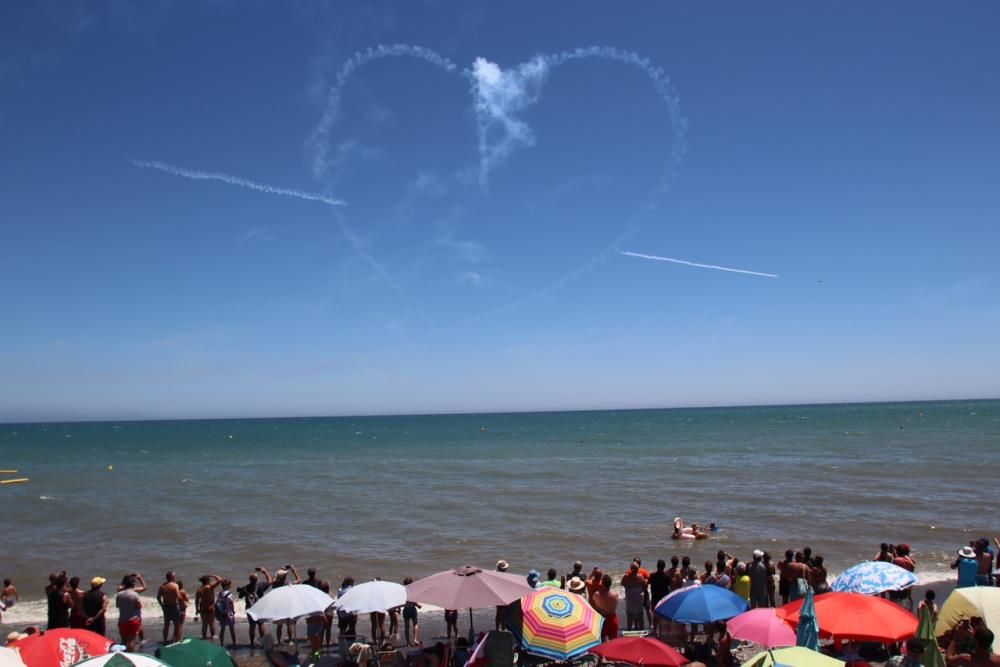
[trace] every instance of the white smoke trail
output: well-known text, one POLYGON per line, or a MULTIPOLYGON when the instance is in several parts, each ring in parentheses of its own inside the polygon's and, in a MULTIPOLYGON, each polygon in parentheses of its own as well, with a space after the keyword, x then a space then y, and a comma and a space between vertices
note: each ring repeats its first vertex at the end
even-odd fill
POLYGON ((743 274, 771 278, 780 278, 776 274, 726 267, 718 265, 706 264, 679 259, 645 254, 627 251, 620 251, 621 255, 651 260, 668 262, 695 267, 743 274))
POLYGON ((392 57, 409 57, 423 60, 443 69, 448 72, 456 72, 457 66, 446 58, 427 48, 402 44, 380 45, 356 53, 341 65, 335 76, 321 120, 310 136, 308 142, 313 150, 313 173, 318 178, 322 178, 328 170, 329 135, 340 109, 343 87, 357 69, 375 60, 392 57))
POLYGON ((345 204, 342 200, 320 194, 262 184, 228 174, 186 169, 158 161, 147 161, 131 160, 132 164, 140 168, 155 169, 175 176, 197 180, 210 180, 247 188, 267 194, 286 196, 322 203, 333 208, 335 222, 355 253, 396 292, 413 307, 416 313, 427 323, 427 318, 418 305, 388 272, 366 249, 363 242, 352 230, 341 213, 341 209, 345 204))
POLYGON ((496 64, 479 57, 471 69, 462 72, 472 83, 471 92, 475 101, 480 157, 479 185, 486 187, 490 172, 519 146, 531 146, 536 141, 530 127, 515 116, 540 99, 541 88, 552 69, 570 61, 595 58, 621 62, 639 68, 649 77, 656 92, 666 104, 675 136, 669 162, 672 168, 667 170, 661 188, 673 176, 686 147, 684 140, 686 122, 681 114, 677 97, 665 72, 637 53, 613 48, 593 46, 551 55, 541 54, 511 69, 503 70, 496 64))
POLYGON ((213 180, 258 191, 264 193, 291 197, 318 202, 335 207, 343 206, 345 201, 314 193, 298 190, 278 187, 262 184, 239 177, 223 173, 199 171, 182 168, 158 161, 147 161, 131 160, 132 164, 140 168, 156 169, 172 175, 197 180, 213 180))

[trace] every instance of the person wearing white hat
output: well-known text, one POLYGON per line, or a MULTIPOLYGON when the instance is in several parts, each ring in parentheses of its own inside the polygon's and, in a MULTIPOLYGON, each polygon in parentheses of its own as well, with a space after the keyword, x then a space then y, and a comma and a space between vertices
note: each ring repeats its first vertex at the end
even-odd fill
POLYGON ((957 569, 958 575, 957 588, 972 587, 976 586, 976 578, 979 568, 974 549, 970 546, 964 546, 958 550, 958 557, 955 562, 951 565, 952 569, 957 569))

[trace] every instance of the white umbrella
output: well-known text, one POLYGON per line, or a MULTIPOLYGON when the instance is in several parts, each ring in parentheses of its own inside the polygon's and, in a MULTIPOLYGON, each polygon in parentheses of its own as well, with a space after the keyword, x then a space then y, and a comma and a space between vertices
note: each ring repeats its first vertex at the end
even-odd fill
POLYGON ((303 584, 294 584, 271 589, 248 610, 247 614, 256 621, 291 620, 324 612, 328 608, 334 604, 334 599, 327 594, 315 587, 303 584))
POLYGON ((24 663, 20 657, 19 653, 13 649, 5 647, 0 647, 0 667, 24 667, 24 663))
POLYGON ((404 605, 407 600, 407 592, 405 587, 399 584, 385 581, 371 581, 354 586, 337 599, 335 605, 336 607, 350 613, 384 612, 391 608, 404 605))

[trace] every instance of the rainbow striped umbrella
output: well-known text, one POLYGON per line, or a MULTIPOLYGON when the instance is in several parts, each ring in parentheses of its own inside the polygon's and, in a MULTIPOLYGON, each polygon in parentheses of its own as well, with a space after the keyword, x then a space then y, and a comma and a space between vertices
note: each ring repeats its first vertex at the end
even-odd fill
POLYGON ((525 596, 510 606, 508 618, 508 627, 515 635, 527 652, 557 660, 567 660, 581 655, 600 643, 603 617, 593 609, 583 596, 560 589, 545 587, 525 596))

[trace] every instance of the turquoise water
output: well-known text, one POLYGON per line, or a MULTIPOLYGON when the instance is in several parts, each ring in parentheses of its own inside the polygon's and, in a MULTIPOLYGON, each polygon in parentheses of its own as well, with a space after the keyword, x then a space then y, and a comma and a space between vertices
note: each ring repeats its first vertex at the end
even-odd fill
POLYGON ((1 488, 5 537, 0 543, 0 576, 15 578, 28 598, 38 597, 48 571, 64 568, 87 579, 98 573, 112 580, 137 569, 157 582, 168 567, 191 580, 208 571, 243 579, 254 566, 317 565, 324 579, 421 576, 467 561, 489 567, 500 557, 510 561, 513 571, 564 569, 575 559, 617 571, 638 554, 648 563, 675 553, 701 563, 721 548, 745 557, 757 546, 774 552, 810 545, 835 572, 874 554, 880 541, 911 543, 924 578, 951 577, 948 565, 956 548, 973 538, 999 532, 993 489, 1000 474, 1000 401, 432 416, 0 425, 0 468, 17 468, 31 482, 1 488), (669 539, 673 516, 704 523, 715 521, 724 529, 710 540, 684 544, 669 539))

